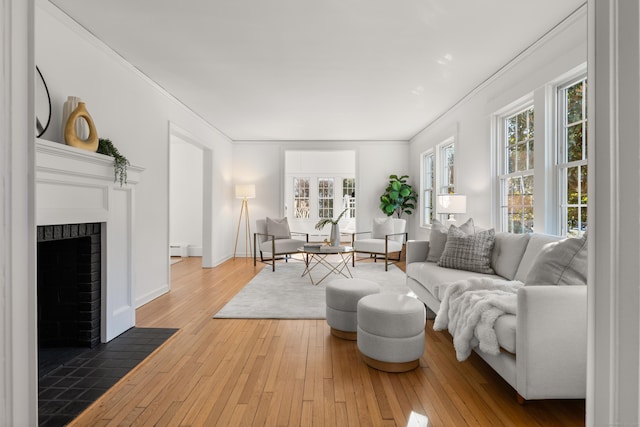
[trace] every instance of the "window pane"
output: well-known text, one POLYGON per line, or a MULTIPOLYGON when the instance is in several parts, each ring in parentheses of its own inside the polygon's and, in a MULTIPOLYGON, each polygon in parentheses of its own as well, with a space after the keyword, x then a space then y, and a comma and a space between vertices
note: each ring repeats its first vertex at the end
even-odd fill
POLYGON ((582 124, 580 123, 576 125, 570 126, 567 130, 567 162, 575 161, 583 159, 583 152, 582 135, 583 137, 582 124))
POLYGON ((568 235, 574 235, 574 236, 579 234, 579 209, 578 207, 568 207, 567 210, 567 225, 568 235))
POLYGON ((517 149, 517 171, 523 171, 527 169, 527 144, 525 143, 523 144, 518 144, 517 149))
POLYGON ((582 120, 582 108, 583 98, 582 94, 583 90, 583 86, 582 82, 572 86, 567 89, 567 124, 571 124, 582 120))
POLYGON ((355 204, 356 206, 355 191, 355 178, 344 178, 343 181, 343 206, 341 211, 346 208, 350 209, 345 214, 345 218, 355 218, 356 213, 355 204))
POLYGON ((527 111, 517 115, 517 141, 520 142, 524 141, 528 138, 527 115, 527 111))
POLYGON ((534 136, 534 112, 533 108, 530 108, 528 111, 528 117, 529 134, 529 138, 533 138, 534 136))
POLYGON ((516 134, 515 130, 516 126, 516 117, 515 116, 508 118, 506 121, 506 135, 507 145, 512 145, 516 143, 516 134))
POLYGON ((508 151, 508 164, 507 173, 512 173, 516 171, 516 155, 517 153, 516 146, 510 146, 507 151, 508 151))
POLYGON ((310 211, 309 208, 309 178, 294 178, 294 183, 293 187, 294 195, 294 218, 309 218, 310 211))
POLYGON ((318 178, 318 218, 333 218, 333 208, 334 186, 334 178, 318 178))
POLYGON ((445 156, 444 163, 445 161, 445 177, 444 181, 445 185, 452 186, 454 185, 454 149, 453 145, 449 145, 451 146, 446 147, 444 152, 445 156))
POLYGON ((534 142, 535 141, 531 140, 528 143, 528 168, 526 169, 534 169, 534 142))
POLYGON ((567 168, 567 197, 566 202, 570 205, 579 203, 579 190, 578 186, 579 178, 579 172, 580 168, 578 167, 573 167, 567 168))

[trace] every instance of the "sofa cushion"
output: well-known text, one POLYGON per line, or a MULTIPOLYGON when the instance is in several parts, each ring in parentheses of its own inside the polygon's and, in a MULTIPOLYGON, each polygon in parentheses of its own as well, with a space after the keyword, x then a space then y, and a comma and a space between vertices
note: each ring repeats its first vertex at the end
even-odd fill
MULTIPOLYGON (((434 218, 429 237, 429 252, 427 256, 427 261, 432 262, 438 262, 440 259, 444 250, 447 239, 448 231, 447 227, 441 222, 434 218)), ((475 229, 473 219, 470 218, 458 228, 462 231, 466 234, 475 234, 475 229)))
POLYGON ((386 235, 394 233, 394 225, 392 219, 387 217, 388 218, 373 218, 372 231, 371 235, 373 239, 385 239, 386 235))
POLYGON ((492 255, 492 260, 491 265, 495 273, 509 280, 513 280, 527 246, 529 239, 529 234, 517 234, 502 232, 495 233, 495 242, 492 255))
POLYGON ((524 283, 535 259, 545 244, 557 241, 562 239, 562 237, 535 233, 530 235, 528 243, 519 265, 514 279, 524 283))
POLYGON ((545 245, 536 258, 530 271, 524 283, 528 286, 543 285, 586 285, 587 275, 587 242, 586 233, 580 238, 568 238, 545 245))
POLYGON ((279 219, 273 219, 268 217, 266 218, 267 228, 267 234, 273 235, 275 239, 288 239, 291 237, 290 230, 287 217, 279 219))
POLYGON ((493 274, 494 270, 491 267, 491 257, 492 251, 495 241, 495 233, 493 229, 488 230, 472 235, 468 235, 454 226, 451 226, 448 233, 447 239, 443 253, 438 263, 439 266, 476 272, 488 274, 493 274))
POLYGON ((505 314, 498 317, 494 324, 494 328, 499 346, 510 353, 516 353, 516 335, 517 319, 516 315, 510 314, 505 314))
POLYGON ((406 270, 407 276, 418 282, 436 298, 441 301, 444 296, 444 292, 448 286, 453 283, 464 279, 485 277, 497 279, 502 279, 502 277, 495 275, 490 275, 462 270, 452 269, 438 266, 436 263, 424 262, 415 262, 407 265, 406 270))

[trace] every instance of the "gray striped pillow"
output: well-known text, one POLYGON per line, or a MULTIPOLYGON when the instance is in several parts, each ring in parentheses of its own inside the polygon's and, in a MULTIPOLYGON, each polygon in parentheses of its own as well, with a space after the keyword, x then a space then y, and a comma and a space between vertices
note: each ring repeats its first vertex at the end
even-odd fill
POLYGON ((494 229, 486 230, 472 235, 468 235, 453 225, 449 229, 447 239, 443 253, 437 265, 444 267, 489 274, 494 274, 494 270, 491 267, 491 260, 492 252, 495 241, 495 233, 494 229))

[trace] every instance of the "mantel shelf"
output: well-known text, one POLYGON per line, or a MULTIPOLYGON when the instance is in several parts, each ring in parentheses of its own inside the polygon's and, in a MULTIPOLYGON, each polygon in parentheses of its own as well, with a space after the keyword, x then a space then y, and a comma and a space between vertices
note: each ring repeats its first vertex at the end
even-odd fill
MULTIPOLYGON (((113 162, 113 158, 109 156, 73 147, 64 144, 42 139, 36 139, 36 168, 37 172, 55 172, 76 176, 82 176, 96 179, 108 179, 113 181, 114 177, 113 162)), ((127 180, 128 184, 138 184, 141 174, 145 169, 139 166, 131 165, 127 169, 127 180)))

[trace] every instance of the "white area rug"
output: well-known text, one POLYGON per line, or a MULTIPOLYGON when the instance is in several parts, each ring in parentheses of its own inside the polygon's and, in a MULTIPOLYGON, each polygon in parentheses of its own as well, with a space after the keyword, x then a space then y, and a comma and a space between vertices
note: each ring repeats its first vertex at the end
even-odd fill
MULTIPOLYGON (((279 262, 276 266, 276 271, 272 272, 270 267, 266 266, 228 303, 217 313, 212 317, 217 318, 255 318, 278 319, 326 319, 325 286, 336 278, 344 278, 340 275, 332 274, 318 285, 312 285, 308 276, 301 277, 304 267, 303 262, 291 261, 287 263, 279 262)), ((384 262, 380 263, 357 263, 355 268, 350 267, 353 277, 372 280, 379 284, 382 292, 389 291, 406 294, 410 293, 410 289, 406 286, 406 274, 395 266, 389 266, 389 271, 384 272, 384 262)))

